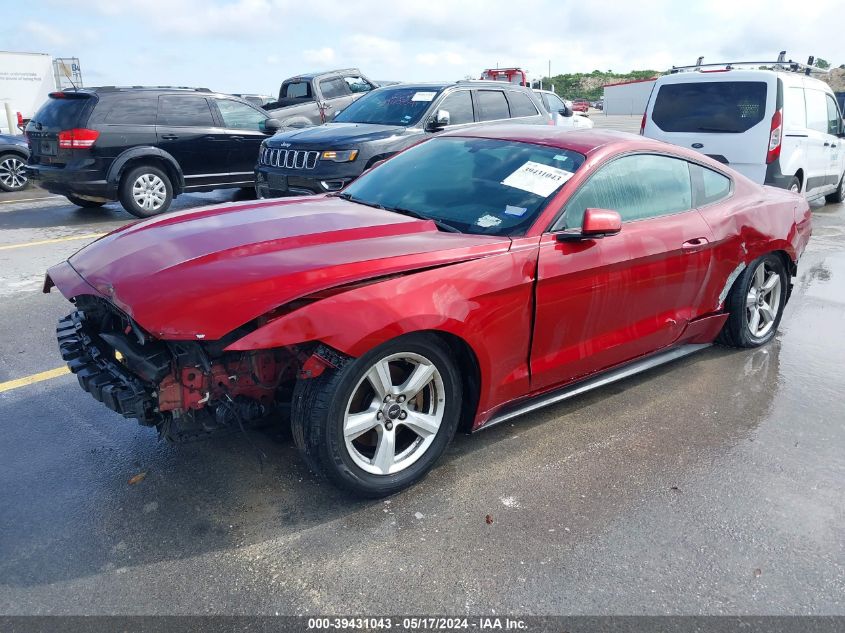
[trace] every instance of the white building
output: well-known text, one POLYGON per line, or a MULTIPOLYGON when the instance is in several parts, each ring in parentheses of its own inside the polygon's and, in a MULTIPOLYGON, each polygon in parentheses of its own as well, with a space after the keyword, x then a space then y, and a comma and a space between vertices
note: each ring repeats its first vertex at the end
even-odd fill
POLYGON ((648 79, 635 80, 604 85, 604 113, 611 115, 634 115, 641 116, 645 111, 651 91, 657 77, 648 79))

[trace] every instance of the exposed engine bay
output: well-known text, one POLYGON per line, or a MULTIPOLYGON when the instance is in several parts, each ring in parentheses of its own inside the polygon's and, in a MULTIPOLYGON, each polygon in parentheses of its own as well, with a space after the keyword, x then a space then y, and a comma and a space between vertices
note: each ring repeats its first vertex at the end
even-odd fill
POLYGON ((57 335, 61 354, 83 388, 108 407, 128 418, 136 418, 142 425, 155 427, 163 438, 172 441, 188 441, 227 431, 257 426, 271 419, 287 418, 294 384, 302 371, 315 376, 332 365, 333 349, 320 356, 314 354, 317 345, 245 352, 224 352, 226 346, 249 331, 247 327, 217 341, 163 341, 153 339, 130 318, 106 300, 95 296, 83 295, 75 299, 77 310, 59 321, 57 335))

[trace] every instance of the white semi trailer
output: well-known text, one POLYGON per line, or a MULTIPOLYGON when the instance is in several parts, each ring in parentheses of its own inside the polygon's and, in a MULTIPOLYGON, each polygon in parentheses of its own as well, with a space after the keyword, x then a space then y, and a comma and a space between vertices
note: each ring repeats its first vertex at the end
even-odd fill
POLYGON ((81 75, 77 59, 54 59, 50 54, 0 51, 0 133, 13 134, 21 134, 18 126, 21 120, 28 120, 47 99, 50 92, 74 85, 81 86, 81 75))

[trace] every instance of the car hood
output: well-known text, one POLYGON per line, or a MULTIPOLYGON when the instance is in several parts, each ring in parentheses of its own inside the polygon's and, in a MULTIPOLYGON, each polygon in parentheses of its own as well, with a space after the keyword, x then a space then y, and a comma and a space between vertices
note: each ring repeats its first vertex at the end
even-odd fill
MULTIPOLYGON (((159 338, 216 340, 240 326, 295 299, 347 283, 486 256, 509 249, 509 238, 439 232, 433 223, 331 197, 320 197, 241 203, 176 213, 123 227, 77 252, 67 262, 95 292, 109 299, 151 334, 159 338)), ((58 266, 47 274, 65 296, 80 293, 58 266)))
POLYGON ((353 123, 328 123, 326 124, 277 134, 267 140, 267 146, 273 148, 284 148, 284 143, 308 145, 320 145, 326 147, 333 144, 346 145, 384 139, 394 136, 404 135, 407 128, 400 126, 353 123))

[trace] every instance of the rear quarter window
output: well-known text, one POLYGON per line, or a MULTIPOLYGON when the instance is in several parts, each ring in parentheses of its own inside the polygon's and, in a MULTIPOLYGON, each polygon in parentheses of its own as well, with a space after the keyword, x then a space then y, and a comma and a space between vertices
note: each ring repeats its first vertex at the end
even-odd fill
POLYGON ((477 97, 479 108, 479 121, 488 121, 506 119, 510 118, 508 104, 503 91, 495 90, 478 90, 477 97))
POLYGON ((694 190, 695 206, 700 207, 715 203, 724 199, 730 195, 732 184, 729 178, 715 171, 699 165, 690 163, 690 171, 694 190))
POLYGON ((129 98, 117 100, 108 111, 103 122, 107 124, 121 124, 152 125, 156 124, 157 98, 129 98))
POLYGON ((511 115, 513 118, 535 116, 539 114, 534 104, 528 96, 522 93, 513 91, 508 93, 508 99, 510 106, 511 115))
POLYGON ((750 81, 708 81, 704 82, 668 83, 659 88, 655 101, 651 119, 664 132, 713 133, 743 133, 763 121, 766 108, 767 86, 766 82, 750 81))

